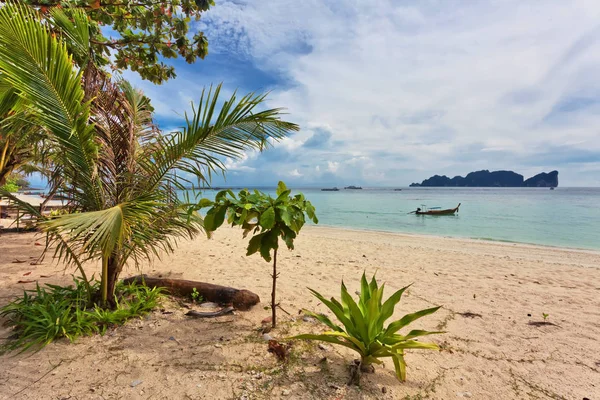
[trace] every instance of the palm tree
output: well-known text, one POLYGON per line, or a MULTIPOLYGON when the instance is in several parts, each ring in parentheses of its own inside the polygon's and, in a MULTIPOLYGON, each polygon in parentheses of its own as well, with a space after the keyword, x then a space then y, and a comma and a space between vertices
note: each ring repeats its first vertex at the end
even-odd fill
MULTIPOLYGON (((0 82, 17 92, 35 114, 35 121, 48 132, 48 140, 54 151, 53 185, 59 182, 71 198, 74 212, 42 222, 58 257, 64 262, 81 267, 82 261, 102 260, 101 299, 103 304, 114 302, 114 289, 119 275, 126 263, 135 263, 174 250, 178 238, 192 238, 202 230, 202 218, 179 198, 177 191, 189 182, 180 175, 194 176, 199 184, 209 184, 213 174, 224 172, 223 158, 240 158, 248 149, 263 150, 270 142, 279 140, 298 128, 297 124, 281 121, 281 109, 260 110, 266 95, 247 94, 239 99, 235 93, 219 107, 221 86, 203 91, 199 101, 185 117, 185 124, 179 131, 168 133, 160 132, 153 123, 150 103, 146 97, 126 82, 113 82, 90 62, 85 68, 77 68, 69 51, 64 37, 53 35, 46 24, 41 24, 36 11, 23 5, 8 2, 0 11, 0 82)), ((84 12, 71 11, 69 29, 76 33, 64 35, 77 43, 77 48, 89 47, 89 29, 84 12)))

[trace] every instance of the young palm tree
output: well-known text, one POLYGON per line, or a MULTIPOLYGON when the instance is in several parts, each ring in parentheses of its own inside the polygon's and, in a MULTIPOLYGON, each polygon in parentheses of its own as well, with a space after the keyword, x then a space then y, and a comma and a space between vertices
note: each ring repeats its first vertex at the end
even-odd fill
MULTIPOLYGON (((63 38, 52 34, 46 24, 41 24, 36 11, 23 5, 8 2, 0 11, 0 87, 11 87, 35 114, 35 119, 48 133, 48 139, 54 151, 53 185, 59 181, 71 199, 75 212, 42 222, 42 226, 48 233, 57 255, 64 262, 80 266, 81 262, 100 259, 102 263, 101 296, 103 304, 112 303, 115 284, 125 264, 160 255, 164 251, 172 251, 179 237, 192 237, 202 229, 202 219, 179 199, 177 192, 187 181, 178 178, 177 171, 195 176, 200 184, 208 184, 213 173, 224 171, 223 158, 237 158, 250 149, 261 150, 273 140, 278 140, 299 128, 295 124, 280 120, 281 109, 258 110, 265 99, 265 95, 249 94, 238 99, 235 93, 218 108, 221 85, 202 92, 199 102, 185 118, 185 126, 177 132, 162 133, 153 124, 149 100, 125 82, 113 82, 89 62, 86 68, 77 68, 68 49, 89 47, 89 29, 84 12, 71 11, 63 38), (68 48, 64 37, 70 40, 68 48)), ((78 58, 86 51, 78 51, 78 58)))

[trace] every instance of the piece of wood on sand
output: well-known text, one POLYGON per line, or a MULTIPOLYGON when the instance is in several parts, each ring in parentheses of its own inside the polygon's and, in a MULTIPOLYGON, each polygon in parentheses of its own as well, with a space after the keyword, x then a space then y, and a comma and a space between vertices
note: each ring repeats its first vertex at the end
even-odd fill
POLYGON ((122 280, 126 284, 134 283, 143 284, 151 288, 156 287, 163 287, 172 295, 190 298, 195 289, 204 300, 221 304, 232 304, 237 310, 247 310, 261 301, 258 295, 246 289, 239 289, 207 283, 195 281, 178 279, 158 278, 150 277, 146 275, 138 275, 122 280))

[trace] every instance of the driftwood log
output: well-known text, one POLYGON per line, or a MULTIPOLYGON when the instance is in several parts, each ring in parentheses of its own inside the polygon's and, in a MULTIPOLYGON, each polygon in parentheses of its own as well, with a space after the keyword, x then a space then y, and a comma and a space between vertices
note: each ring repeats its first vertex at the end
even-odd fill
POLYGON ((149 287, 164 287, 171 295, 186 297, 190 297, 193 292, 194 288, 204 300, 222 304, 232 304, 237 310, 247 310, 256 304, 260 302, 259 296, 253 292, 243 289, 239 289, 207 283, 195 281, 177 279, 157 278, 150 277, 146 275, 139 275, 122 280, 126 284, 134 283, 143 284, 149 287))

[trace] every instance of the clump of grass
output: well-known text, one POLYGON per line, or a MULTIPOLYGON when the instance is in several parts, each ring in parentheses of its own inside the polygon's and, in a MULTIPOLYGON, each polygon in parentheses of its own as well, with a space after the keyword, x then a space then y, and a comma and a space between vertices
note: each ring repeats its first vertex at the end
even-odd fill
MULTIPOLYGON (((55 340, 66 336, 71 342, 82 336, 87 336, 99 333, 104 334, 109 327, 122 324, 129 319, 142 316, 156 307, 161 297, 161 289, 134 284, 119 284, 116 290, 117 306, 113 309, 105 309, 89 302, 88 289, 84 281, 74 278, 74 285, 68 286, 47 285, 43 288, 36 284, 36 289, 24 291, 23 295, 0 309, 0 316, 7 318, 6 324, 13 328, 14 333, 0 347, 0 354, 18 350, 22 352, 32 348, 38 350, 55 340)), ((99 289, 99 281, 91 284, 92 292, 99 289)))

